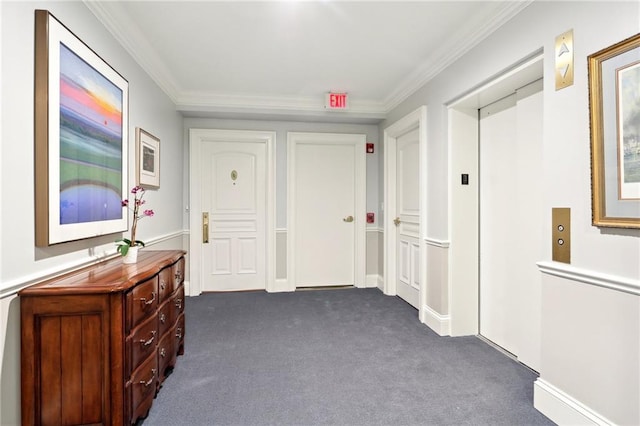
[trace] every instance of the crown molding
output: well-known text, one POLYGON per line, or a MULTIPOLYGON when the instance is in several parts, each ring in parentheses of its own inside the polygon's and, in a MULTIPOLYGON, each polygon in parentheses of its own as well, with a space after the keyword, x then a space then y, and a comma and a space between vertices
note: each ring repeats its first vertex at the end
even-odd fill
POLYGON ((118 2, 102 2, 91 0, 82 0, 87 7, 103 24, 114 37, 175 104, 178 110, 184 113, 242 113, 336 117, 353 117, 368 120, 381 120, 392 110, 450 65, 482 41, 498 28, 529 5, 535 0, 525 0, 503 3, 498 9, 491 19, 487 19, 479 29, 471 31, 463 27, 453 39, 459 42, 444 45, 433 54, 384 99, 378 100, 350 100, 350 107, 348 111, 341 112, 327 111, 324 107, 322 97, 259 96, 240 94, 198 93, 183 90, 168 70, 165 64, 122 7, 118 2))
POLYGON ((433 54, 402 83, 384 99, 385 112, 389 112, 396 107, 428 82, 478 44, 505 23, 531 4, 535 0, 524 0, 520 1, 503 3, 491 19, 485 21, 483 26, 472 31, 467 30, 463 26, 452 40, 460 40, 456 43, 445 44, 433 54))
MULTIPOLYGON (((266 96, 242 94, 243 95, 194 92, 183 92, 176 101, 178 110, 187 110, 193 108, 209 107, 215 109, 225 108, 246 109, 264 109, 272 111, 283 110, 291 110, 323 112, 327 112, 324 106, 324 96, 312 97, 280 96, 266 96)), ((362 100, 350 101, 348 112, 366 114, 385 114, 384 106, 381 102, 362 100)))
POLYGON ((137 24, 131 20, 127 14, 117 2, 104 2, 89 0, 82 0, 85 5, 98 19, 150 77, 154 80, 170 99, 175 103, 181 90, 175 79, 167 69, 164 63, 155 52, 153 48, 139 30, 137 24))
POLYGON ((351 101, 349 110, 327 110, 324 106, 324 97, 304 97, 237 95, 223 95, 212 93, 200 93, 192 92, 185 96, 180 98, 176 104, 176 108, 186 116, 197 117, 235 118, 239 115, 247 119, 260 119, 293 121, 298 120, 336 122, 345 122, 365 124, 374 124, 383 120, 386 115, 383 105, 374 101, 351 101))

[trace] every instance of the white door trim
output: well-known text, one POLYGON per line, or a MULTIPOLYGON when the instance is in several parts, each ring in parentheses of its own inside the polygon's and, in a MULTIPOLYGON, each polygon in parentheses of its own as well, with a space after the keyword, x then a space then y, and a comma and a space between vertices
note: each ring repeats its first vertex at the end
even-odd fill
POLYGON ((296 186, 295 153, 297 144, 314 143, 353 145, 356 153, 354 174, 356 182, 355 197, 355 268, 354 275, 355 281, 354 285, 359 288, 366 288, 366 155, 366 135, 357 134, 313 133, 301 132, 287 132, 287 139, 287 273, 288 291, 295 291, 296 287, 295 252, 296 231, 295 226, 295 190, 296 186))
POLYGON ((397 139, 404 134, 417 128, 419 135, 419 183, 420 187, 419 198, 420 214, 419 247, 420 253, 419 274, 420 278, 419 301, 419 317, 421 321, 425 322, 426 296, 426 225, 427 175, 426 171, 427 165, 426 153, 427 129, 427 106, 422 106, 399 120, 384 130, 384 198, 385 202, 384 219, 384 279, 383 292, 388 295, 396 296, 397 292, 396 266, 397 262, 396 244, 397 246, 396 229, 393 220, 397 216, 396 195, 396 157, 397 139))
POLYGON ((479 334, 479 187, 478 183, 479 157, 478 143, 479 135, 479 122, 478 109, 513 92, 518 88, 542 76, 544 53, 537 51, 500 75, 488 81, 447 103, 448 113, 449 205, 449 230, 451 249, 449 260, 449 300, 450 331, 452 336, 472 335, 479 334), (469 174, 469 186, 460 186, 460 173, 469 174))
POLYGON ((190 200, 190 210, 189 214, 190 222, 189 256, 190 268, 190 296, 199 295, 202 291, 201 245, 202 237, 201 202, 201 184, 200 180, 201 168, 200 162, 201 158, 202 144, 208 142, 264 143, 266 147, 266 217, 265 236, 266 256, 265 287, 268 292, 275 291, 276 258, 275 227, 276 209, 275 172, 276 161, 275 154, 276 132, 266 131, 231 130, 209 129, 189 129, 190 153, 190 182, 189 186, 190 200))

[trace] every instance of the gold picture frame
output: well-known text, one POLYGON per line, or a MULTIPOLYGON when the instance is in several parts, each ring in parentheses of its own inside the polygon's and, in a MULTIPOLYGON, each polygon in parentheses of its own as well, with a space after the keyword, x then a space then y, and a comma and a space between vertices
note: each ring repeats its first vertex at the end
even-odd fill
POLYGON ((600 227, 640 228, 640 99, 637 95, 640 91, 640 33, 588 56, 590 123, 591 152, 592 204, 592 225, 600 227))
POLYGON ((125 231, 128 226, 127 210, 122 205, 122 199, 126 198, 128 137, 128 83, 120 74, 46 10, 35 10, 34 122, 35 206, 35 245, 41 247, 125 231))
POLYGON ((136 174, 138 184, 146 189, 158 189, 160 186, 160 139, 148 132, 138 127, 136 129, 136 174))

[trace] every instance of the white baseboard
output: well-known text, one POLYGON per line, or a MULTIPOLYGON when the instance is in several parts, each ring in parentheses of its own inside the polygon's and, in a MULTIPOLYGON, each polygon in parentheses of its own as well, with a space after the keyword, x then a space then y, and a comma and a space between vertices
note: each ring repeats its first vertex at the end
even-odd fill
POLYGON ((440 336, 450 336, 450 315, 442 315, 437 312, 429 307, 425 305, 422 310, 423 314, 420 320, 440 336))
POLYGON ((602 416, 564 392, 539 377, 534 383, 534 407, 554 422, 561 425, 612 425, 614 423, 602 416))
POLYGON ((190 296, 197 296, 201 293, 193 294, 191 292, 190 281, 186 280, 184 282, 185 295, 190 296))
POLYGON ((381 276, 377 274, 369 274, 367 275, 366 276, 365 283, 365 287, 368 288, 374 288, 378 287, 378 288, 382 289, 383 284, 383 280, 381 276))
POLYGON ((283 279, 276 279, 272 288, 267 288, 267 292, 271 293, 282 292, 288 292, 295 291, 295 289, 293 289, 289 288, 289 284, 287 279, 283 279))

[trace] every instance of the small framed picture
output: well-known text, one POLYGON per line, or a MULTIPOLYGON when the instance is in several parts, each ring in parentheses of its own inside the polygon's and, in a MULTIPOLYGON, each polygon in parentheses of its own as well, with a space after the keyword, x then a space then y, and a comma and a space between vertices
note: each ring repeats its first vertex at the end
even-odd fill
POLYGON ((160 140, 151 134, 140 128, 136 128, 136 171, 138 184, 146 189, 151 188, 159 188, 160 184, 160 140))

